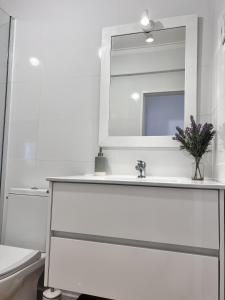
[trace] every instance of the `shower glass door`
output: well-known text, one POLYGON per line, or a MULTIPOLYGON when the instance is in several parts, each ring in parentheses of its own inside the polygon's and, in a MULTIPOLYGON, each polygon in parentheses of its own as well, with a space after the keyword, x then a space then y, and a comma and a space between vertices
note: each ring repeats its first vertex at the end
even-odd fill
POLYGON ((0 184, 1 189, 0 206, 0 238, 1 236, 2 215, 3 205, 3 198, 2 193, 3 195, 2 186, 3 178, 2 174, 3 164, 3 156, 4 134, 5 130, 6 108, 7 93, 8 73, 8 67, 10 36, 11 21, 11 17, 7 13, 0 9, 0 180, 1 186, 0 184))
POLYGON ((9 48, 10 26, 11 20, 10 16, 0 9, 0 177, 2 174, 2 161, 3 151, 4 133, 5 121, 6 99, 7 90, 8 72, 8 64, 9 48))

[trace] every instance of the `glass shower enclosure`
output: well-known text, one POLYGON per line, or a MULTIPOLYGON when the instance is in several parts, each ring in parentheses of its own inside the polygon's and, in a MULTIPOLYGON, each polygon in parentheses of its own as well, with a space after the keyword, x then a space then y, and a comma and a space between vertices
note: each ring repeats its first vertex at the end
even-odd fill
POLYGON ((6 124, 7 90, 9 78, 9 62, 10 40, 11 40, 10 35, 11 31, 12 19, 6 12, 0 9, 0 180, 1 186, 0 184, 1 189, 0 206, 0 237, 1 235, 2 215, 3 199, 2 195, 3 169, 3 162, 4 142, 6 138, 5 135, 6 124))

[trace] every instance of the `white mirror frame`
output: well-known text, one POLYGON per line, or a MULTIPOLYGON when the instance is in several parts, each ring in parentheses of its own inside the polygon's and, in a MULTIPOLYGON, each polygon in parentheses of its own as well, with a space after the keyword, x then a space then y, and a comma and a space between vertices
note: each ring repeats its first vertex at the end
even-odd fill
MULTIPOLYGON (((101 63, 101 73, 100 96, 100 110, 99 133, 99 145, 103 147, 133 147, 138 148, 147 147, 178 147, 178 143, 172 139, 172 136, 109 136, 109 125, 110 93, 110 69, 111 47, 111 40, 113 36, 130 34, 143 32, 138 22, 133 24, 123 25, 119 26, 104 28, 102 34, 101 63)), ((195 15, 188 15, 186 16, 181 16, 157 20, 164 28, 186 27, 185 54, 185 101, 184 122, 184 126, 188 126, 190 123, 190 115, 193 115, 196 119, 197 105, 197 67, 198 37, 198 17, 195 15)))

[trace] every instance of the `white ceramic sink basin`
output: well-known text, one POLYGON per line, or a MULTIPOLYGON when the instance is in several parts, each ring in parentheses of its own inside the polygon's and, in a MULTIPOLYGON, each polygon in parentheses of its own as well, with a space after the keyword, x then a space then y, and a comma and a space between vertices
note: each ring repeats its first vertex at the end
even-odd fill
MULTIPOLYGON (((138 178, 137 176, 127 175, 107 175, 105 176, 94 176, 95 178, 100 180, 119 181, 124 181, 143 182, 167 182, 178 183, 182 181, 184 180, 182 178, 170 177, 163 177, 151 176, 147 176, 144 178, 138 178)), ((93 176, 92 177, 93 179, 93 176)))
POLYGON ((108 175, 104 176, 88 175, 82 175, 80 176, 53 177, 48 178, 46 179, 52 182, 62 182, 85 183, 99 183, 106 184, 135 185, 152 186, 177 187, 200 188, 216 189, 220 188, 224 189, 224 184, 214 180, 206 179, 203 181, 194 181, 190 178, 178 177, 170 177, 148 176, 145 178, 139 178, 134 175, 108 175))
POLYGON ((136 178, 139 180, 150 182, 162 182, 166 181, 169 182, 178 183, 182 180, 181 179, 173 177, 158 177, 152 176, 148 176, 145 178, 136 178))

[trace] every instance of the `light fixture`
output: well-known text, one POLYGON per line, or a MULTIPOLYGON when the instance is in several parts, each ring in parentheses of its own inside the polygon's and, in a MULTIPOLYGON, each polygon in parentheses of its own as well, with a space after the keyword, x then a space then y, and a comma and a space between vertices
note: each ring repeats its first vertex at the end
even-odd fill
POLYGON ((146 43, 150 43, 154 42, 154 38, 152 33, 149 33, 147 36, 146 41, 145 39, 146 43))
POLYGON ((153 30, 154 26, 154 21, 150 19, 149 13, 147 9, 143 12, 140 22, 140 25, 143 31, 145 32, 149 32, 153 30))
POLYGON ((148 15, 148 10, 145 10, 142 15, 140 22, 140 23, 144 28, 148 26, 149 26, 150 22, 149 13, 148 15))

